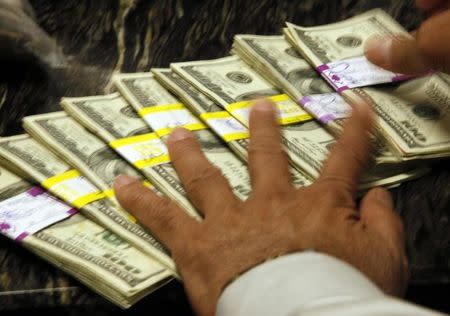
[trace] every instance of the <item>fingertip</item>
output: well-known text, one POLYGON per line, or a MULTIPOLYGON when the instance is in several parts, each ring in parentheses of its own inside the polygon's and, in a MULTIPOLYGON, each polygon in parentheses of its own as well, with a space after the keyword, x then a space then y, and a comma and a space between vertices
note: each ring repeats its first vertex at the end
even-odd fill
POLYGON ((359 116, 367 117, 371 117, 373 114, 373 109, 369 102, 366 100, 360 97, 357 97, 356 102, 354 102, 353 109, 353 113, 355 113, 359 116))
POLYGON ((266 98, 261 98, 256 100, 252 108, 253 113, 254 112, 267 113, 274 113, 275 111, 275 104, 270 100, 266 98))
POLYGON ((171 144, 173 144, 183 140, 188 139, 193 137, 192 133, 188 130, 184 128, 180 127, 176 128, 171 132, 171 133, 168 139, 168 143, 171 144))
POLYGON ((115 180, 113 186, 115 191, 120 191, 125 187, 133 183, 137 182, 137 179, 131 176, 124 174, 120 174, 115 180))
POLYGON ((384 68, 388 68, 390 65, 392 46, 393 39, 389 36, 374 35, 367 40, 364 47, 364 53, 367 59, 372 63, 380 67, 384 68))
POLYGON ((372 107, 370 103, 366 100, 356 95, 352 97, 352 114, 347 120, 345 128, 349 128, 352 129, 357 128, 364 129, 364 131, 370 132, 373 124, 375 115, 372 107))

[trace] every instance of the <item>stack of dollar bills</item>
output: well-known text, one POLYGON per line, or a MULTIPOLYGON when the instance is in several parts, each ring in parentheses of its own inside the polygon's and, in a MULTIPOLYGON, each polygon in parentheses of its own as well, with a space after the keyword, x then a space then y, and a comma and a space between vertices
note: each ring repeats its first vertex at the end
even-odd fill
POLYGON ((116 74, 112 80, 117 92, 105 95, 61 99, 62 111, 24 117, 23 124, 26 134, 0 138, 0 231, 44 259, 62 269, 114 303, 125 308, 178 275, 169 251, 116 202, 112 188, 115 177, 122 173, 136 177, 152 190, 177 202, 191 216, 201 222, 201 215, 190 201, 171 163, 166 145, 167 137, 174 128, 183 127, 192 131, 209 160, 223 172, 238 198, 245 200, 252 191, 246 162, 249 140, 248 119, 254 98, 263 96, 272 100, 278 109, 283 144, 290 159, 292 180, 296 187, 308 186, 318 177, 322 165, 342 128, 342 121, 351 114, 352 106, 364 100, 372 105, 376 114, 376 129, 372 137, 376 146, 374 164, 359 183, 361 192, 375 186, 392 187, 426 174, 430 160, 450 156, 450 79, 446 75, 431 71, 421 76, 410 77, 381 69, 366 61, 363 51, 364 43, 370 36, 407 32, 383 11, 376 9, 339 23, 305 28, 288 23, 281 36, 236 35, 230 56, 217 59, 174 63, 168 68, 156 68, 144 73, 116 74))

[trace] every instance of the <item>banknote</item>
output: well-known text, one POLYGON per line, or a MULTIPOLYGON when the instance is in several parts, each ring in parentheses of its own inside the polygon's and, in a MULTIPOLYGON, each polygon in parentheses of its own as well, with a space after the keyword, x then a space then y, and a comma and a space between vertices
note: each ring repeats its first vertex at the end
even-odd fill
POLYGON ((318 67, 322 65, 351 58, 364 56, 364 47, 366 40, 373 36, 379 36, 391 34, 408 34, 405 29, 383 10, 379 9, 374 9, 346 20, 321 26, 307 27, 298 26, 291 23, 287 23, 288 32, 290 33, 288 40, 296 47, 298 51, 304 58, 308 60, 313 67, 318 67))
POLYGON ((354 102, 361 98, 368 101, 374 109, 377 116, 377 126, 381 135, 385 138, 392 148, 403 160, 424 159, 446 157, 450 156, 450 85, 440 73, 419 78, 393 86, 381 87, 367 87, 360 89, 353 89, 343 93, 346 97, 354 102))
POLYGON ((285 40, 283 36, 272 36, 250 35, 239 34, 234 36, 233 48, 237 55, 266 79, 275 83, 277 88, 284 91, 291 96, 293 100, 300 101, 302 97, 315 94, 320 94, 329 93, 333 91, 324 79, 320 77, 314 68, 285 40))
POLYGON ((116 206, 104 195, 102 191, 85 178, 81 174, 27 134, 0 138, 0 155, 3 165, 7 167, 12 166, 16 169, 20 169, 26 175, 28 180, 41 184, 61 199, 79 208, 81 212, 91 219, 115 233, 139 249, 158 260, 170 269, 175 270, 174 264, 167 250, 151 235, 144 229, 133 221, 127 213, 116 206))
MULTIPOLYGON (((172 273, 155 260, 133 247, 117 235, 93 222, 81 214, 76 214, 61 221, 49 222, 39 230, 26 235, 20 240, 16 239, 21 245, 45 260, 64 270, 99 294, 105 297, 114 303, 124 308, 129 307, 138 300, 169 281, 172 273)), ((29 229, 46 219, 38 216, 47 209, 60 208, 64 204, 41 189, 18 177, 0 166, 0 220, 2 227, 0 232, 9 236, 11 231, 20 227, 29 229), (36 200, 41 197, 41 201, 36 200)), ((69 210, 71 206, 65 205, 69 210)))
POLYGON ((92 182, 98 187, 103 190, 107 190, 111 189, 116 177, 121 174, 127 174, 143 181, 142 176, 107 145, 72 118, 62 111, 36 115, 24 117, 23 122, 23 126, 28 133, 64 160, 80 171, 92 182))

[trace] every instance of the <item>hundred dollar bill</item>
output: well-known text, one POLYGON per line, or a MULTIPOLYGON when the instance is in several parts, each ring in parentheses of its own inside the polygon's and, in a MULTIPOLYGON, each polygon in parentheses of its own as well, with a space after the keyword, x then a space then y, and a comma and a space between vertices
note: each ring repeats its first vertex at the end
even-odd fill
POLYGON ((283 36, 237 35, 234 38, 233 49, 236 54, 262 76, 274 84, 278 88, 287 93, 292 99, 297 101, 305 110, 318 120, 334 135, 339 134, 342 128, 342 119, 350 115, 351 111, 351 107, 342 99, 316 71, 296 50, 292 45, 287 42, 283 36))
POLYGON ((368 101, 373 107, 377 116, 377 126, 381 135, 386 139, 396 153, 404 160, 436 158, 450 156, 450 85, 440 73, 402 83, 397 86, 379 87, 369 87, 344 91, 344 96, 356 103, 361 98, 368 101))
POLYGON ((448 91, 450 86, 438 75, 417 79, 401 84, 382 87, 363 88, 344 91, 342 97, 333 93, 329 94, 314 95, 303 97, 302 102, 309 108, 313 108, 316 114, 328 122, 328 127, 332 126, 335 134, 341 134, 343 120, 351 115, 351 108, 350 104, 359 103, 363 100, 371 104, 377 114, 375 122, 377 132, 375 141, 379 147, 377 161, 381 163, 406 163, 410 160, 436 158, 449 156, 447 131, 448 121, 448 107, 446 103, 449 96, 448 91), (417 114, 419 108, 439 112, 433 119, 424 118, 424 114, 417 114), (434 93, 429 92, 434 89, 434 93))
POLYGON ((247 35, 239 34, 234 37, 233 48, 237 55, 266 79, 274 83, 277 88, 284 91, 291 96, 292 99, 298 102, 305 96, 316 94, 331 93, 333 91, 326 81, 320 77, 313 67, 285 40, 283 36, 271 36, 247 35))
POLYGON ((121 174, 127 174, 136 178, 142 180, 142 176, 107 145, 87 130, 75 120, 62 111, 48 113, 29 116, 23 118, 23 125, 25 129, 30 135, 74 167, 79 170, 92 182, 98 187, 105 191, 112 188, 115 178, 121 174))
MULTIPOLYGON (((265 84, 257 84, 261 79, 257 74, 236 57, 232 56, 215 60, 175 63, 171 65, 172 69, 185 79, 222 106, 235 102, 244 98, 260 95, 272 95, 273 88, 265 84), (239 84, 234 80, 239 73, 239 84)), ((335 142, 334 137, 314 121, 290 124, 282 127, 282 141, 294 166, 315 179, 319 174, 322 164, 328 155, 329 149, 335 142)), ((387 177, 385 172, 379 178, 387 185, 393 178, 387 177)), ((391 171, 393 176, 402 173, 403 169, 399 166, 397 170, 391 171)), ((362 181, 365 185, 370 186, 374 176, 362 181)), ((408 179, 409 175, 405 175, 404 180, 408 179)))
MULTIPOLYGON (((94 135, 97 131, 93 134, 73 118, 63 111, 25 117, 23 121, 25 129, 36 138, 75 167, 86 174, 88 178, 103 190, 109 190, 112 186, 115 178, 120 174, 127 174, 139 179, 143 177, 105 142, 94 135)), ((174 174, 170 164, 161 164, 146 168, 145 174, 154 185, 177 202, 191 214, 197 216, 193 207, 183 195, 184 191, 174 174)), ((145 126, 130 107, 127 112, 119 113, 127 121, 122 126, 131 122, 140 122, 136 129, 142 131, 145 126), (135 115, 132 119, 127 119, 131 116, 135 115)), ((114 114, 108 109, 104 113, 114 114)), ((127 127, 133 129, 133 124, 127 127)))
MULTIPOLYGON (((123 95, 138 112, 148 108, 149 113, 145 120, 152 126, 152 119, 151 115, 166 111, 166 105, 172 105, 176 104, 181 106, 180 100, 163 88, 159 82, 154 78, 153 74, 147 73, 142 74, 127 74, 115 75, 114 80, 115 84, 123 95)), ((243 200, 247 198, 250 192, 250 181, 246 165, 232 153, 224 142, 205 127, 193 131, 200 144, 200 145, 209 161, 222 171, 223 175, 227 178, 236 196, 243 200)), ((172 120, 174 127, 179 126, 186 126, 184 122, 172 120)), ((170 115, 170 107, 166 113, 170 115)), ((184 111, 189 111, 185 107, 184 111)))
MULTIPOLYGON (((101 295, 123 308, 127 308, 165 283, 170 280, 171 272, 167 270, 159 263, 138 250, 110 231, 96 224, 80 214, 75 214, 70 218, 57 222, 48 222, 43 224, 42 228, 29 234, 19 240, 20 244, 42 258, 65 271, 101 295)), ((0 166, 0 221, 2 225, 1 233, 11 237, 15 230, 28 229, 32 228, 46 220, 41 216, 43 211, 51 214, 53 209, 70 209, 70 207, 57 200, 38 187, 33 186, 0 166)))
POLYGON ((247 122, 250 105, 249 101, 257 97, 267 96, 271 98, 277 106, 279 115, 278 121, 283 125, 310 120, 311 118, 299 105, 290 99, 287 95, 281 94, 281 91, 273 86, 254 71, 237 56, 231 56, 214 60, 204 61, 197 61, 171 64, 172 70, 189 82, 202 92, 235 117, 245 125, 247 122))
POLYGON ((383 10, 379 9, 374 9, 343 21, 326 25, 313 27, 303 27, 295 25, 291 23, 287 23, 290 40, 298 50, 300 54, 310 62, 315 68, 331 62, 338 61, 355 57, 364 56, 364 45, 367 39, 375 35, 384 35, 396 33, 408 34, 405 29, 383 10))
POLYGON ((295 46, 302 55, 311 62, 316 69, 330 84, 336 91, 341 92, 348 89, 405 80, 414 77, 392 72, 381 68, 368 61, 364 55, 363 49, 365 41, 372 36, 396 33, 401 33, 405 36, 410 36, 395 20, 382 10, 376 9, 344 21, 332 24, 315 27, 301 27, 288 23, 288 28, 295 46))
POLYGON ((167 251, 158 241, 139 225, 134 223, 128 214, 116 206, 96 187, 79 173, 27 134, 0 138, 0 151, 1 163, 7 167, 12 166, 14 170, 19 169, 27 178, 44 186, 61 199, 79 208, 82 213, 91 219, 115 233, 136 247, 159 261, 170 269, 175 270, 174 264, 167 251))

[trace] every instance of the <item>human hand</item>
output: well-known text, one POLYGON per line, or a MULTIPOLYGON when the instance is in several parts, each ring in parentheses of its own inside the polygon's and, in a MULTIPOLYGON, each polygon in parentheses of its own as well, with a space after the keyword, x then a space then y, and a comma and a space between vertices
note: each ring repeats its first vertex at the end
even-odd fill
POLYGON ((376 36, 368 40, 365 47, 365 54, 369 61, 381 67, 395 72, 407 74, 419 74, 424 73, 432 69, 450 73, 450 0, 415 0, 418 7, 431 15, 422 23, 418 30, 414 31, 411 36, 403 35, 376 36))
POLYGON ((19 60, 36 59, 41 63, 53 67, 59 67, 66 63, 66 58, 61 49, 51 37, 37 24, 33 10, 27 0, 0 0, 0 59, 7 60, 19 60))
POLYGON ((404 238, 401 220, 393 210, 393 204, 389 193, 383 189, 377 188, 367 193, 358 207, 355 201, 358 183, 369 157, 369 139, 368 134, 371 124, 370 108, 362 103, 354 112, 323 168, 320 178, 311 186, 299 189, 293 187, 288 167, 288 159, 282 147, 273 104, 267 101, 260 101, 251 112, 250 122, 249 168, 252 184, 252 192, 247 201, 242 202, 234 196, 228 183, 219 170, 208 161, 191 133, 183 129, 177 129, 170 135, 168 148, 172 162, 192 202, 204 214, 204 220, 199 222, 190 217, 175 203, 165 198, 158 196, 135 180, 126 176, 119 176, 114 186, 118 201, 170 249, 194 309, 201 315, 213 315, 220 295, 225 286, 236 276, 270 258, 283 254, 309 249, 329 254, 348 262, 361 271, 388 294, 401 295, 405 288, 408 276, 407 262, 404 250, 404 238))

